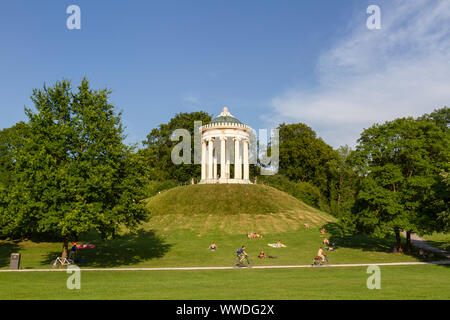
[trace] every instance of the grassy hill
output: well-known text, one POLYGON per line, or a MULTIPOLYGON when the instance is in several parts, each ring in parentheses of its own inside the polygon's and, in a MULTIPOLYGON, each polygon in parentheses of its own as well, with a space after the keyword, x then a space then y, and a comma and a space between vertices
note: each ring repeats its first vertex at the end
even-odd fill
POLYGON ((335 221, 333 217, 307 205, 286 193, 265 185, 242 185, 224 184, 204 185, 190 185, 171 189, 146 200, 146 204, 152 215, 151 224, 157 229, 166 231, 178 229, 187 229, 202 234, 221 231, 230 234, 240 234, 252 232, 263 233, 284 232, 293 231, 302 228, 306 222, 313 228, 335 221))

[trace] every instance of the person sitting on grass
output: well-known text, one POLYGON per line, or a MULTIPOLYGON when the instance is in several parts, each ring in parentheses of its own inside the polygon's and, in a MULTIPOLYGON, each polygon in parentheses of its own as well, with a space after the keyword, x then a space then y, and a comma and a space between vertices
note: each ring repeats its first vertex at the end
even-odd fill
POLYGON ((321 228, 323 229, 320 229, 320 233, 323 234, 327 233, 326 232, 325 228, 321 228))
POLYGON ((419 256, 422 256, 423 258, 427 258, 428 256, 427 252, 425 251, 421 248, 419 250, 419 256))
POLYGON ((211 242, 213 243, 209 246, 209 250, 211 250, 215 251, 217 248, 216 244, 214 243, 216 242, 211 242))
POLYGON ((324 238, 323 243, 324 245, 329 246, 330 244, 329 240, 326 238, 324 238))
POLYGON ((261 251, 259 255, 258 254, 258 258, 263 259, 267 258, 266 257, 266 253, 265 255, 264 251, 261 251))
POLYGON ((69 259, 74 260, 75 260, 77 256, 78 250, 76 243, 73 243, 73 245, 69 253, 69 259))

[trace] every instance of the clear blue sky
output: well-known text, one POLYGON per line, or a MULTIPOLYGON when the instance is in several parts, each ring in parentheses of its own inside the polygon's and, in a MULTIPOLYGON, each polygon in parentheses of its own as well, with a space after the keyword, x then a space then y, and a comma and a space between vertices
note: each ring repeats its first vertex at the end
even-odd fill
MULTIPOLYGON (((72 80, 75 87, 84 75, 89 79, 93 87, 99 89, 107 87, 113 90, 112 101, 122 113, 129 142, 141 142, 152 128, 169 120, 175 113, 202 110, 217 115, 225 105, 236 117, 255 128, 269 128, 280 121, 292 122, 299 121, 308 123, 328 142, 336 146, 343 144, 338 141, 327 141, 327 137, 337 137, 329 118, 322 124, 306 110, 302 118, 302 106, 313 105, 329 95, 330 89, 323 81, 330 76, 320 71, 321 62, 345 41, 353 38, 355 33, 365 28, 366 9, 370 2, 354 0, 329 1, 209 0, 180 1, 116 0, 54 0, 36 1, 17 0, 1 2, 0 10, 0 128, 8 127, 21 120, 26 120, 23 109, 32 106, 29 98, 33 88, 41 88, 45 82, 50 85, 63 78, 72 80), (66 8, 74 3, 81 8, 81 30, 67 30, 66 25, 66 8), (318 94, 291 106, 291 90, 318 94)), ((354 136, 341 141, 349 144, 354 136)), ((426 106, 427 111, 433 110, 432 106, 426 106)))

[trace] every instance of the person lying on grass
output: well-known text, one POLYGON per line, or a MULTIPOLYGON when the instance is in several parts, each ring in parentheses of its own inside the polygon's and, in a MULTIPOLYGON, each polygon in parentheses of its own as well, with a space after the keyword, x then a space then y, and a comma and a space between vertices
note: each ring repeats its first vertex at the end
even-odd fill
POLYGON ((251 233, 246 236, 251 239, 256 238, 262 238, 262 235, 260 235, 256 233, 251 233))
POLYGON ((267 244, 270 246, 275 248, 279 248, 286 247, 286 245, 282 244, 280 240, 276 243, 274 244, 267 244))

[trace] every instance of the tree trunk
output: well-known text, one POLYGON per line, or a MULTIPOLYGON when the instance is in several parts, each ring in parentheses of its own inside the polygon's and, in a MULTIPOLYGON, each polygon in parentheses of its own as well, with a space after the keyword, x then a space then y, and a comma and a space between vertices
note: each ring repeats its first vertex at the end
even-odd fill
POLYGON ((403 253, 403 250, 401 240, 400 231, 397 229, 395 229, 395 232, 397 244, 397 252, 402 253, 403 253))
POLYGON ((407 254, 411 255, 411 231, 407 231, 406 234, 406 250, 407 254))
POLYGON ((66 236, 65 235, 64 240, 62 251, 62 255, 61 258, 64 262, 64 259, 68 257, 68 237, 66 236))

